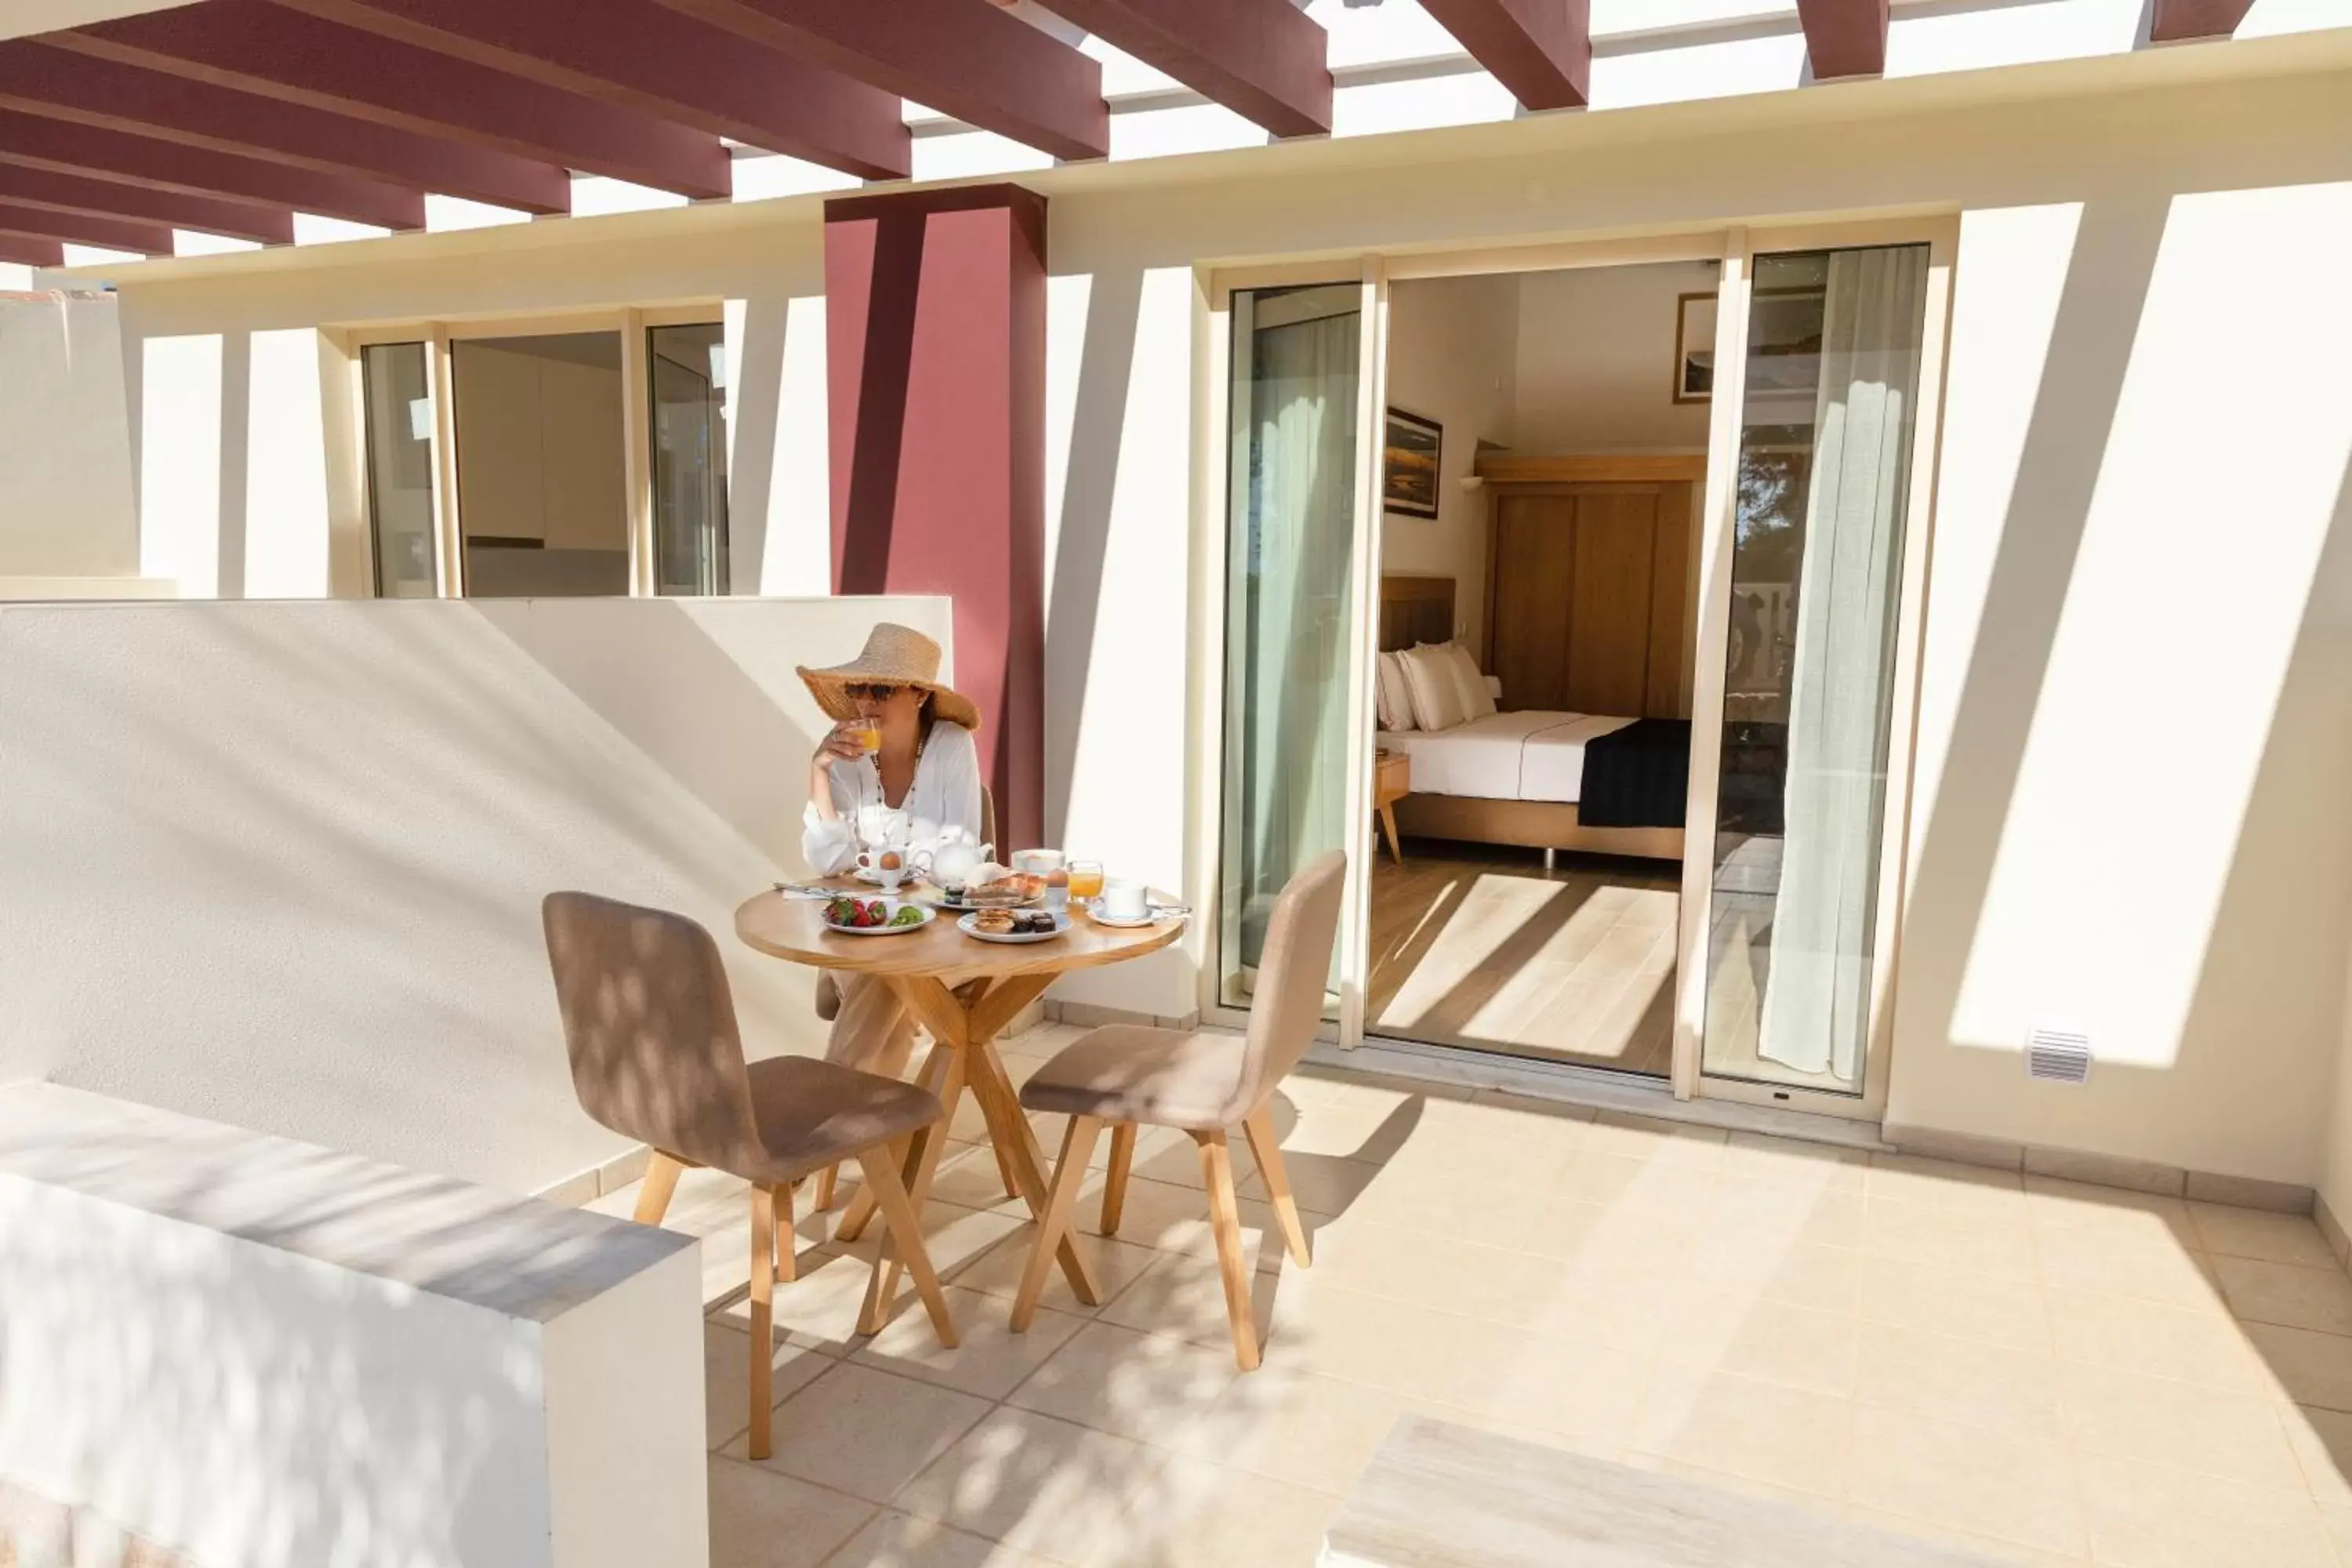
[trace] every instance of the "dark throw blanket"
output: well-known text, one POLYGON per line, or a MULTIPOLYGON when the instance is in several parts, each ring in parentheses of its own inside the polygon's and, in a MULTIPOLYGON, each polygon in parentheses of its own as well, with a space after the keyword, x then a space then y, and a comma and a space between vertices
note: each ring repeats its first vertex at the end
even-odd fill
POLYGON ((1583 827, 1684 827, 1685 819, 1692 725, 1686 720, 1643 719, 1585 743, 1577 821, 1583 827))

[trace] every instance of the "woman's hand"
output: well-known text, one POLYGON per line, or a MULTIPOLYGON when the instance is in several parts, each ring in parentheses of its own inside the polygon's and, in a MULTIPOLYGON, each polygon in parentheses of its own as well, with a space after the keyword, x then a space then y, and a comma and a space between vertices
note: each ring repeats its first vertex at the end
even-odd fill
POLYGON ((864 749, 851 732, 855 721, 845 721, 837 724, 822 738, 812 757, 809 782, 809 803, 822 819, 832 820, 838 816, 833 797, 830 770, 836 762, 854 761, 865 754, 864 749))

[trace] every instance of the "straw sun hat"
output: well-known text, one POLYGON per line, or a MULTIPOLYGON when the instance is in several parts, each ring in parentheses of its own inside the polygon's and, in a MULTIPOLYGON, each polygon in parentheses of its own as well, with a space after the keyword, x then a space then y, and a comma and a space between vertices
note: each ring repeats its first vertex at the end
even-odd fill
POLYGON ((845 689, 849 684, 869 683, 909 686, 931 694, 936 717, 969 730, 978 730, 981 717, 972 701, 937 680, 941 650, 936 642, 912 628, 891 623, 877 623, 859 656, 845 664, 822 668, 796 667, 824 712, 837 721, 852 718, 858 711, 845 689))

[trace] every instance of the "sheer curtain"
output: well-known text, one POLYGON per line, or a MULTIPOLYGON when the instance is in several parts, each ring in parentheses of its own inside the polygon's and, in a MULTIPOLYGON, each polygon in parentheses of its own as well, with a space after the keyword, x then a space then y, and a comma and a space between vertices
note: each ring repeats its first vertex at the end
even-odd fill
POLYGON ((1829 256, 1812 461, 1791 673, 1782 865, 1760 1023, 1759 1055, 1792 1068, 1856 1081, 1867 1025, 1897 589, 1920 356, 1919 331, 1927 268, 1925 247, 1832 252, 1829 256))
POLYGON ((1228 887, 1239 891, 1237 941, 1228 961, 1255 968, 1272 901, 1300 863, 1345 841, 1347 592, 1352 537, 1359 325, 1353 290, 1319 289, 1260 300, 1248 339, 1246 478, 1234 500, 1240 619, 1231 629, 1242 679, 1239 710, 1227 716, 1243 753, 1226 854, 1244 856, 1244 865, 1229 866, 1228 887))

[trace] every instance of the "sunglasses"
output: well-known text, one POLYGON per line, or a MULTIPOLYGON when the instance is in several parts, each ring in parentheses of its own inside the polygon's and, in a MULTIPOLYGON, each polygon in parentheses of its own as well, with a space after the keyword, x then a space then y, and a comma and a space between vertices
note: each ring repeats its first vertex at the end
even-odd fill
POLYGON ((905 688, 896 683, 853 682, 845 684, 843 689, 846 696, 854 700, 885 700, 905 688))

